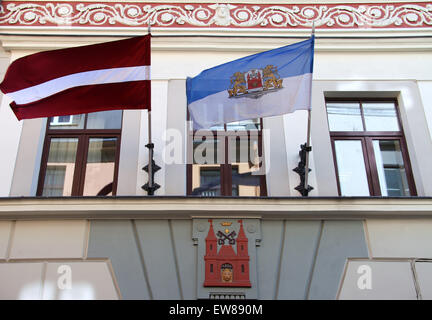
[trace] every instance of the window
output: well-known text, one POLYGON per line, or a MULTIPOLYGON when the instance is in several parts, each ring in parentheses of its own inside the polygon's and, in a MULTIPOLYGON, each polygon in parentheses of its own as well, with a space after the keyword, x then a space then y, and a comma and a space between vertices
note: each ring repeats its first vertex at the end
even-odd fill
POLYGON ((37 194, 41 196, 95 196, 116 195, 118 164, 120 145, 122 114, 121 110, 109 111, 69 116, 53 117, 48 120, 37 194))
POLYGON ((58 125, 56 126, 63 125, 72 125, 73 123, 73 116, 71 115, 69 116, 56 116, 51 118, 50 120, 50 124, 53 125, 58 125))
POLYGON ((261 174, 262 162, 262 121, 258 119, 230 123, 214 127, 206 131, 197 131, 189 130, 189 159, 187 167, 187 194, 205 196, 266 196, 265 175, 261 174))
POLYGON ((337 176, 339 195, 346 196, 416 196, 416 190, 411 170, 404 136, 395 100, 382 100, 360 99, 345 100, 329 99, 326 103, 330 133, 337 176))

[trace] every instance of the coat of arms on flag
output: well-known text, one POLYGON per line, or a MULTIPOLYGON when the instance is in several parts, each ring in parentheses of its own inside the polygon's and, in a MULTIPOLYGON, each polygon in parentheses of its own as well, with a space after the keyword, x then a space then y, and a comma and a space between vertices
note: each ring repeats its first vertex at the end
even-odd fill
POLYGON ((265 94, 282 88, 283 79, 281 79, 278 73, 277 67, 273 65, 268 65, 264 68, 260 69, 252 69, 246 72, 235 72, 230 79, 230 88, 227 90, 230 98, 245 97, 254 98, 258 98, 265 94))
POLYGON ((311 100, 311 89, 313 66, 314 42, 314 35, 310 39, 282 47, 248 56, 204 70, 198 75, 192 78, 188 77, 186 83, 186 90, 189 113, 193 122, 194 130, 208 129, 215 125, 237 121, 281 115, 299 110, 310 110, 311 100))

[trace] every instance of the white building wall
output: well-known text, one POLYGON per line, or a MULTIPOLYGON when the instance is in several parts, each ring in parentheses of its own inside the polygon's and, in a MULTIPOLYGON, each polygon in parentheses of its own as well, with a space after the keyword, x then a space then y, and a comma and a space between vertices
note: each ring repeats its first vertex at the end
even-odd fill
MULTIPOLYGON (((430 105, 432 76, 429 71, 432 67, 432 55, 417 42, 394 39, 343 40, 321 39, 317 31, 317 39, 314 70, 314 78, 312 122, 312 150, 310 185, 314 186, 311 196, 337 196, 336 179, 335 175, 325 111, 322 107, 324 100, 324 91, 317 90, 323 82, 332 81, 331 90, 345 92, 361 92, 365 95, 382 90, 391 91, 397 97, 398 86, 395 81, 408 81, 412 84, 409 95, 400 96, 400 106, 414 107, 416 114, 405 118, 407 126, 405 131, 415 178, 419 195, 432 195, 432 185, 428 181, 432 174, 426 160, 431 152, 432 113, 430 105), (380 83, 385 83, 385 89, 381 87, 380 83), (415 134, 406 130, 414 130, 415 134)), ((195 76, 203 70, 247 55, 299 41, 296 39, 262 39, 262 46, 259 39, 243 38, 230 39, 210 38, 205 40, 192 38, 156 38, 152 39, 152 130, 156 163, 163 168, 155 174, 155 181, 162 186, 155 194, 178 194, 180 189, 164 190, 172 178, 180 185, 185 186, 185 175, 172 177, 167 175, 163 159, 166 143, 164 135, 167 125, 168 99, 178 101, 177 108, 186 108, 185 93, 178 90, 169 91, 169 81, 176 80, 183 81, 189 76, 195 76)), ((307 113, 297 112, 283 116, 283 122, 266 120, 266 123, 283 127, 273 129, 284 134, 284 139, 271 142, 271 154, 280 155, 280 144, 285 140, 285 156, 287 165, 275 160, 271 165, 273 173, 283 170, 287 176, 286 187, 282 188, 269 187, 278 184, 268 179, 279 179, 280 176, 270 173, 274 178, 267 177, 269 188, 269 195, 299 196, 294 189, 299 183, 299 176, 292 171, 299 161, 298 154, 300 144, 306 141, 307 113)), ((8 133, 8 139, 0 139, 0 146, 6 153, 1 159, 1 167, 6 169, 1 171, 0 195, 6 196, 10 194, 22 123, 17 121, 11 111, 6 97, 0 106, 0 122, 2 130, 8 133)), ((134 153, 138 158, 135 168, 136 179, 122 179, 119 194, 132 194, 143 195, 147 193, 140 188, 147 180, 147 174, 141 170, 148 162, 147 143, 147 112, 143 110, 139 127, 140 139, 122 150, 134 153)), ((12 59, 27 54, 45 49, 51 49, 47 38, 36 37, 27 43, 27 47, 35 47, 33 51, 20 49, 19 45, 10 39, 4 45, 10 52, 12 59)), ((56 41, 57 45, 70 46, 82 44, 71 38, 61 37, 62 41, 56 41)), ((181 128, 186 120, 179 116, 174 123, 170 120, 170 125, 181 128)), ((100 38, 88 38, 88 43, 113 40, 100 38)), ((129 167, 123 167, 129 178, 134 176, 133 170, 129 167)), ((35 195, 35 187, 28 194, 24 191, 22 195, 35 195)), ((18 156, 26 159, 26 151, 18 156)), ((127 158, 122 153, 120 162, 127 158)), ((123 123, 123 128, 127 128, 129 123, 123 123)), ((122 173, 122 162, 120 168, 122 173)))
MULTIPOLYGON (((0 147, 3 154, 0 158, 0 182, 0 196, 4 197, 9 196, 16 159, 20 136, 21 135, 22 123, 18 121, 9 106, 11 101, 7 96, 2 95, 0 107, 0 126, 1 130, 0 147)), ((4 57, 2 62, 2 80, 5 73, 5 68, 7 65, 3 62, 7 61, 7 57, 4 57)), ((11 53, 9 62, 18 58, 16 53, 11 53)))
POLYGON ((432 81, 428 80, 430 81, 417 81, 418 87, 419 88, 426 119, 427 123, 428 123, 429 133, 432 138, 432 81))

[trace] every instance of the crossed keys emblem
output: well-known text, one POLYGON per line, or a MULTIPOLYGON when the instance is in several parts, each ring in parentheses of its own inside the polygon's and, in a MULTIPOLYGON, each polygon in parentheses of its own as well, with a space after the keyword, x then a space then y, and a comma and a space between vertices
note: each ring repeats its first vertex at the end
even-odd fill
POLYGON ((225 244, 225 240, 228 240, 228 242, 230 245, 234 245, 235 244, 235 240, 236 232, 234 231, 226 235, 220 231, 218 231, 217 234, 218 238, 219 236, 218 243, 219 245, 223 245, 225 244))

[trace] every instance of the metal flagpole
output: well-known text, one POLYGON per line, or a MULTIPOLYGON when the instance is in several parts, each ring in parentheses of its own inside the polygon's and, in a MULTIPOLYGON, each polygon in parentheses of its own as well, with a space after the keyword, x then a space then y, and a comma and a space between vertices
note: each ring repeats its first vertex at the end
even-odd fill
POLYGON ((148 114, 148 145, 149 151, 148 172, 148 187, 149 185, 148 195, 153 195, 153 190, 151 190, 153 186, 153 158, 154 144, 152 143, 151 126, 151 112, 149 109, 148 114))
MULTIPOLYGON (((160 169, 160 167, 156 165, 153 159, 154 151, 154 144, 152 143, 151 122, 151 107, 148 110, 148 143, 146 146, 149 150, 149 156, 148 165, 143 168, 144 171, 147 171, 148 175, 148 183, 141 187, 148 192, 148 196, 154 196, 154 191, 161 187, 156 183, 154 183, 154 173, 160 169)), ((149 21, 148 29, 148 33, 151 37, 151 25, 149 21)))
MULTIPOLYGON (((306 145, 305 164, 305 170, 304 187, 304 191, 302 195, 304 196, 308 196, 309 191, 311 190, 308 184, 309 172, 309 154, 311 150, 310 142, 311 136, 311 105, 308 111, 307 139, 306 145)), ((312 32, 311 37, 315 35, 315 25, 313 20, 312 28, 312 32)), ((310 98, 312 102, 312 78, 311 80, 310 93, 310 98)), ((312 72, 312 76, 313 78, 313 74, 312 72)))
MULTIPOLYGON (((148 172, 148 195, 154 195, 153 184, 154 180, 153 165, 153 158, 154 144, 152 143, 151 126, 151 108, 149 108, 148 111, 148 145, 145 146, 148 147, 149 151, 148 172)), ((148 27, 148 33, 151 37, 151 24, 149 20, 148 27)))

